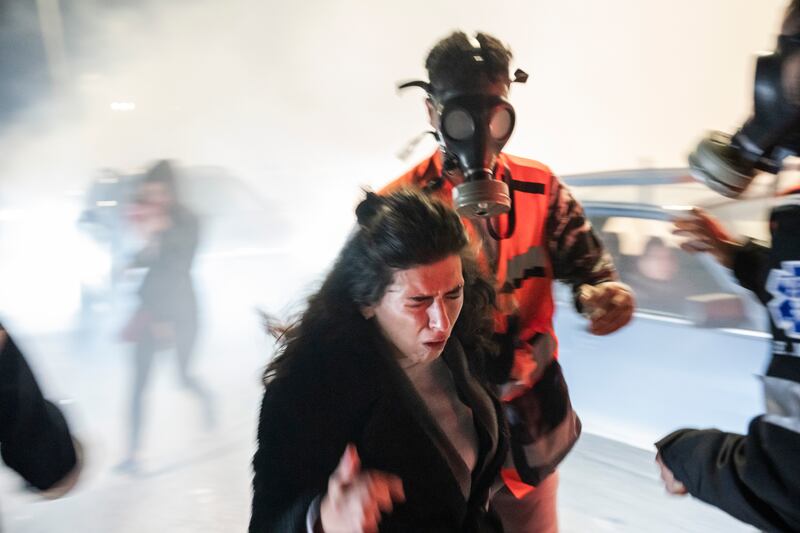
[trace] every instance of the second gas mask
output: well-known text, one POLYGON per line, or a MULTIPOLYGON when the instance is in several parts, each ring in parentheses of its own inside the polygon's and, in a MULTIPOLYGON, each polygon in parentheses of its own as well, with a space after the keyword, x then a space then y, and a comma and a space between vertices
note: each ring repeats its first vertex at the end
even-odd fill
MULTIPOLYGON (((401 89, 414 86, 425 89, 431 104, 438 118, 436 136, 443 155, 445 170, 458 168, 464 176, 464 181, 453 189, 454 206, 460 215, 472 218, 492 217, 508 212, 511 207, 511 198, 507 184, 495 178, 495 170, 498 156, 513 132, 516 118, 513 106, 502 96, 470 91, 452 91, 434 92, 430 84, 420 80, 399 85, 401 89)), ((522 70, 517 70, 513 82, 524 83, 528 76, 522 70)))
POLYGON ((752 115, 734 136, 716 131, 700 142, 689 158, 692 174, 717 192, 729 197, 736 197, 743 193, 759 170, 774 174, 779 171, 785 158, 800 154, 800 35, 781 35, 774 53, 758 58, 754 86, 754 109, 752 115))

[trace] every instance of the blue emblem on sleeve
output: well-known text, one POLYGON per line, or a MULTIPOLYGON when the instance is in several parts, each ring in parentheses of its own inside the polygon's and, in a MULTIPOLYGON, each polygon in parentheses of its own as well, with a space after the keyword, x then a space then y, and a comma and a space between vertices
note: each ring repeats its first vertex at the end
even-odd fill
POLYGON ((787 336, 793 339, 800 339, 800 261, 787 261, 781 263, 781 269, 773 269, 768 277, 766 289, 772 294, 773 298, 768 304, 769 311, 776 327, 783 330, 787 336))

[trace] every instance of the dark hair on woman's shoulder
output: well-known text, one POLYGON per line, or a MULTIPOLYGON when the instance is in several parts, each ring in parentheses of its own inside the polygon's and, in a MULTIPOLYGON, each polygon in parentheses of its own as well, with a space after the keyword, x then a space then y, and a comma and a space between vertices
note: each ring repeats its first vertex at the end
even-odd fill
POLYGON ((376 326, 362 315, 361 308, 378 303, 396 272, 417 266, 431 264, 453 255, 461 256, 464 279, 464 305, 452 333, 462 343, 475 370, 480 369, 479 358, 495 349, 491 338, 493 326, 494 292, 492 283, 483 277, 469 248, 466 232, 458 214, 451 208, 415 189, 402 189, 386 196, 368 192, 355 209, 357 224, 318 290, 310 297, 305 311, 286 328, 280 330, 278 354, 269 365, 265 373, 265 382, 281 376, 297 353, 309 350, 311 346, 341 346, 360 336, 368 336, 376 326))

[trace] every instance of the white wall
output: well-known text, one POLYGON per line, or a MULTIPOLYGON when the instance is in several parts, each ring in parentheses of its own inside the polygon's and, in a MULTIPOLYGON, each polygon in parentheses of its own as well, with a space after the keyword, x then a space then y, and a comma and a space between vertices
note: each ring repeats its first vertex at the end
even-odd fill
MULTIPOLYGON (((543 160, 561 174, 625 167, 682 165, 693 143, 709 128, 732 129, 748 116, 755 51, 773 47, 785 2, 781 0, 626 0, 428 1, 380 2, 361 0, 270 2, 255 0, 153 2, 94 14, 88 2, 85 33, 98 57, 71 58, 71 85, 58 89, 59 98, 29 112, 0 139, 2 182, 15 181, 42 193, 81 185, 98 166, 138 166, 156 157, 171 156, 186 162, 224 165, 285 203, 303 228, 308 217, 333 221, 316 229, 329 237, 340 236, 352 219, 350 209, 361 185, 379 186, 411 163, 399 161, 394 154, 426 126, 421 94, 411 91, 400 96, 394 90, 397 81, 423 76, 423 58, 433 43, 453 29, 486 30, 510 43, 519 65, 532 75, 527 86, 515 86, 511 94, 520 118, 508 151, 543 160), (136 101, 136 112, 122 113, 108 109, 111 101, 136 101)), ((413 158, 422 157, 434 144, 421 145, 413 158)), ((332 249, 340 240, 328 239, 332 249)))

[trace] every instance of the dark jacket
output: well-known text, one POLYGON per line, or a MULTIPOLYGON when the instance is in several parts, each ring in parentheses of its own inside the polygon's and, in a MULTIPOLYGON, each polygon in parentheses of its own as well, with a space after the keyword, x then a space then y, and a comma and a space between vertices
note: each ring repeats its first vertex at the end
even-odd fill
POLYGON ((735 257, 734 273, 743 286, 753 291, 769 309, 773 337, 772 358, 764 380, 767 413, 751 421, 747 436, 712 430, 681 429, 666 437, 656 444, 666 465, 694 496, 720 508, 738 519, 767 531, 800 531, 800 314, 800 241, 800 195, 786 198, 771 214, 772 248, 750 242, 735 257))
POLYGON ((21 353, 11 338, 4 334, 5 338, 0 349, 0 446, 3 461, 36 489, 47 490, 66 477, 76 465, 77 459, 73 441, 66 421, 58 408, 44 398, 30 369, 21 353))
POLYGON ((156 246, 150 246, 138 254, 134 261, 134 266, 148 268, 139 290, 141 308, 156 320, 173 321, 183 319, 194 319, 196 312, 196 298, 192 282, 191 271, 199 240, 199 225, 197 217, 188 209, 178 206, 171 213, 172 225, 156 237, 156 246))
POLYGON ((315 497, 324 495, 329 477, 336 468, 347 444, 355 444, 364 469, 376 469, 397 475, 403 482, 407 502, 395 506, 393 512, 383 516, 380 526, 381 532, 502 532, 499 521, 487 511, 490 489, 497 476, 507 450, 507 440, 497 401, 469 372, 463 349, 455 338, 451 338, 442 356, 450 369, 460 397, 473 411, 479 443, 478 461, 472 477, 471 494, 467 502, 448 462, 441 431, 411 383, 370 324, 370 334, 349 336, 336 343, 307 340, 287 361, 287 366, 267 385, 262 404, 258 433, 258 449, 254 457, 253 505, 249 532, 306 532, 305 520, 308 508, 315 497))

